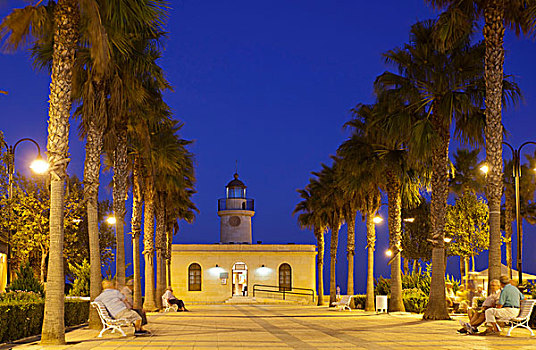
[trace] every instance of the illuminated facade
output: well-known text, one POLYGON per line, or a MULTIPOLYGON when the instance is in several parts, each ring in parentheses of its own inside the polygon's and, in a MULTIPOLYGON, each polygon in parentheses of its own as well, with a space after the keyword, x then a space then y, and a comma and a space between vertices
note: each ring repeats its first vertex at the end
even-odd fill
POLYGON ((218 214, 220 218, 220 244, 174 244, 172 250, 172 285, 175 294, 187 303, 219 303, 227 301, 234 302, 253 302, 267 299, 276 300, 282 299, 313 303, 316 296, 316 246, 300 244, 252 244, 252 218, 254 214, 254 200, 246 198, 246 187, 236 173, 233 180, 226 186, 226 198, 218 200, 218 214), (253 297, 255 287, 255 300, 253 297), (309 294, 309 289, 313 295, 309 294))

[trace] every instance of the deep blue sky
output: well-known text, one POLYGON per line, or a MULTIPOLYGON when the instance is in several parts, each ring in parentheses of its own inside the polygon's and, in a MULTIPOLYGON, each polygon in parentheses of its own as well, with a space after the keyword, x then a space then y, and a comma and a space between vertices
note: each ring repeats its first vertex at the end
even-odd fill
MULTIPOLYGON (((311 171, 318 170, 321 162, 326 162, 347 135, 341 126, 350 118, 349 109, 361 102, 373 102, 372 81, 387 68, 380 54, 406 42, 410 26, 418 20, 431 18, 436 14, 422 0, 350 1, 280 1, 265 2, 238 0, 229 2, 184 0, 173 2, 168 27, 169 35, 161 63, 175 90, 165 96, 176 117, 186 123, 181 136, 195 141, 192 150, 196 156, 197 193, 193 199, 201 212, 193 225, 183 224, 175 243, 214 243, 219 241, 219 219, 217 215, 217 199, 224 196, 224 186, 232 177, 237 159, 240 176, 248 187, 248 196, 256 200, 256 214, 253 220, 253 239, 269 243, 315 243, 312 233, 299 229, 291 213, 299 198, 295 190, 306 186, 311 171)), ((0 54, 1 89, 10 91, 8 96, 0 95, 1 127, 9 144, 23 137, 34 137, 45 148, 46 138, 49 74, 33 72, 27 53, 0 54)), ((508 140, 516 146, 535 137, 531 116, 535 107, 536 89, 531 83, 536 77, 533 59, 536 55, 535 42, 507 35, 505 46, 507 50, 505 72, 514 75, 526 95, 524 104, 504 114, 504 122, 511 136, 508 140)), ((356 254, 356 289, 364 292, 366 258, 364 225, 358 220, 356 254)), ((82 176, 84 156, 83 147, 77 136, 77 123, 73 121, 71 131, 71 161, 68 171, 82 176)), ((385 224, 378 227, 376 274, 389 275, 383 251, 387 244, 387 229, 385 224)), ((527 254, 536 248, 535 232, 526 225, 524 264, 529 272, 536 272, 536 264, 527 254)), ((338 283, 346 289, 345 226, 341 232, 338 264, 338 283)), ((23 145, 17 152, 17 169, 23 169, 25 160, 32 156, 32 145, 23 145)), ((459 275, 457 263, 452 259, 448 270, 459 275)), ((3 6, 0 11, 2 17, 13 7, 3 6)), ((486 268, 486 259, 479 259, 478 268, 486 268)), ((103 189, 100 197, 110 197, 109 193, 103 189)), ((21 1, 10 1, 20 7, 21 1)))

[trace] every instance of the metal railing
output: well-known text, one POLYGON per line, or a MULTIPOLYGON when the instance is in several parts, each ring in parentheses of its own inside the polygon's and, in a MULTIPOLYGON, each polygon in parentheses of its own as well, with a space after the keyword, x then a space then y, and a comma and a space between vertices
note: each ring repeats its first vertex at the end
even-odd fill
POLYGON ((243 210, 254 211, 254 200, 252 199, 240 199, 228 198, 218 199, 218 211, 227 210, 243 210))
POLYGON ((312 296, 312 301, 314 304, 315 298, 315 293, 313 289, 301 288, 291 287, 291 290, 285 290, 288 288, 286 287, 270 285, 254 284, 253 287, 253 298, 256 292, 265 292, 282 294, 283 300, 286 300, 286 294, 312 296), (274 288, 278 290, 266 289, 263 288, 274 288), (295 290, 303 291, 307 291, 307 293, 303 292, 298 292, 295 290))

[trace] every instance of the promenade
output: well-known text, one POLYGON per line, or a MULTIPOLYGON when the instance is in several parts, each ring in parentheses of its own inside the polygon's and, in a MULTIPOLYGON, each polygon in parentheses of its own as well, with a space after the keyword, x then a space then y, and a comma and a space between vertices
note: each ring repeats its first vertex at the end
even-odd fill
MULTIPOLYGON (((103 338, 96 338, 98 331, 82 328, 74 330, 66 334, 68 345, 59 347, 46 347, 52 349, 234 349, 240 348, 247 349, 392 349, 464 349, 536 349, 536 339, 526 330, 515 330, 512 337, 505 337, 506 331, 500 336, 466 336, 457 334, 458 321, 422 321, 421 315, 409 314, 383 314, 367 313, 360 310, 338 311, 324 307, 277 305, 190 305, 191 312, 150 314, 147 328, 153 333, 149 337, 133 337, 133 328, 128 328, 127 337, 107 332, 103 338)), ((13 346, 16 349, 42 349, 38 342, 13 346)))

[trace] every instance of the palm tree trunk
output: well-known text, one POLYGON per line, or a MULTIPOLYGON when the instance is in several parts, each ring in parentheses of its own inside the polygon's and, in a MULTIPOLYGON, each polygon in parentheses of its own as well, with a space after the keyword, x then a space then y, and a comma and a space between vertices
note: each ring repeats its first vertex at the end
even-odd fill
POLYGON ((46 262, 47 253, 46 249, 42 249, 41 251, 41 255, 40 274, 40 282, 43 283, 45 282, 46 262))
MULTIPOLYGON (((99 128, 94 120, 90 119, 87 124, 86 148, 85 146, 86 155, 84 167, 84 199, 87 204, 87 212, 90 258, 90 300, 93 301, 101 292, 101 254, 99 244, 98 209, 98 196, 100 169, 101 162, 100 158, 102 147, 102 139, 103 133, 102 128, 99 128)), ((89 327, 92 329, 99 329, 102 325, 96 309, 93 307, 89 306, 89 327)))
POLYGON ((49 104, 49 117, 47 151, 51 179, 50 188, 50 217, 49 222, 50 234, 49 259, 42 331, 41 344, 58 345, 65 344, 64 307, 64 288, 65 282, 63 256, 64 230, 64 187, 69 156, 69 120, 71 108, 71 98, 72 74, 78 35, 78 26, 79 16, 77 0, 58 0, 54 13, 54 39, 49 104))
POLYGON ((367 277, 366 294, 365 311, 375 311, 374 288, 374 256, 376 237, 375 228, 373 220, 375 213, 373 212, 366 213, 367 242, 368 263, 367 266, 367 277))
POLYGON ((324 305, 324 299, 323 301, 324 291, 323 281, 324 259, 324 251, 325 247, 324 236, 324 229, 320 227, 314 226, 314 233, 317 240, 317 248, 318 252, 317 257, 317 265, 318 287, 318 296, 317 305, 320 306, 324 305))
POLYGON ((437 320, 450 319, 448 313, 446 304, 445 283, 445 276, 446 260, 444 242, 444 231, 445 219, 447 212, 447 200, 449 191, 448 168, 449 161, 448 156, 450 133, 450 116, 443 119, 435 107, 432 117, 432 122, 435 130, 439 136, 440 142, 432 152, 431 166, 432 170, 431 186, 432 190, 431 201, 431 232, 433 248, 432 255, 432 270, 430 294, 428 305, 425 311, 423 318, 437 320))
POLYGON ((132 232, 133 252, 133 277, 134 281, 133 286, 133 307, 136 309, 142 309, 141 277, 140 257, 140 244, 141 230, 143 191, 141 190, 142 186, 141 165, 139 155, 134 158, 133 174, 132 179, 133 197, 131 227, 132 232))
POLYGON ((503 128, 502 123, 502 91, 504 56, 503 42, 504 38, 504 0, 492 0, 487 2, 484 10, 485 24, 483 30, 485 45, 485 82, 486 86, 485 103, 486 107, 485 111, 486 121, 485 133, 486 143, 486 159, 489 169, 486 188, 489 210, 489 226, 490 230, 488 276, 488 281, 499 278, 501 273, 501 246, 500 213, 503 178, 502 169, 503 165, 502 152, 503 128))
POLYGON ((144 250, 143 252, 145 260, 145 298, 143 306, 144 310, 153 311, 157 309, 155 301, 154 254, 154 202, 155 198, 154 187, 154 183, 152 177, 148 176, 145 182, 145 194, 144 223, 144 250))
POLYGON ((461 280, 463 281, 467 280, 465 278, 467 269, 465 267, 465 257, 464 257, 460 255, 459 257, 460 259, 460 263, 459 268, 460 266, 460 272, 461 280))
POLYGON ((512 223, 514 219, 513 215, 514 207, 513 199, 514 195, 510 184, 505 184, 505 199, 504 203, 505 207, 505 237, 504 237, 506 248, 506 263, 508 270, 508 275, 511 280, 512 277, 512 268, 513 264, 512 259, 512 233, 513 235, 512 223))
POLYGON ((347 288, 347 295, 354 295, 354 266, 355 244, 355 229, 356 213, 352 212, 346 217, 347 229, 347 257, 348 265, 347 288))
POLYGON ((418 273, 417 268, 418 270, 417 264, 418 262, 416 258, 415 260, 413 260, 412 272, 413 274, 418 273))
POLYGON ((171 286, 171 258, 172 254, 173 234, 173 229, 172 225, 168 225, 168 227, 166 231, 166 243, 167 247, 166 252, 166 262, 167 270, 166 268, 167 275, 167 279, 164 288, 167 286, 171 286))
POLYGON ((156 197, 157 202, 156 209, 156 229, 155 236, 156 258, 157 267, 156 292, 156 304, 158 308, 162 308, 161 296, 164 294, 165 288, 165 277, 164 262, 166 245, 165 244, 165 202, 164 198, 165 194, 161 192, 157 192, 156 197))
POLYGON ((128 160, 127 147, 127 136, 126 123, 120 122, 116 131, 116 147, 113 153, 114 164, 113 165, 113 205, 116 222, 115 226, 116 230, 116 283, 117 289, 121 290, 125 286, 126 278, 125 253, 124 224, 125 225, 126 206, 125 202, 128 188, 128 173, 127 164, 128 160))
POLYGON ((393 256, 390 261, 391 269, 391 275, 390 288, 391 296, 389 306, 389 311, 393 312, 401 311, 405 311, 402 296, 401 262, 401 184, 395 174, 389 171, 387 174, 388 185, 387 183, 388 201, 388 220, 390 244, 390 248, 393 252, 393 256))
POLYGON ((331 229, 330 255, 330 302, 329 306, 332 307, 334 302, 336 302, 336 259, 338 244, 338 236, 340 228, 340 224, 335 224, 331 229))

